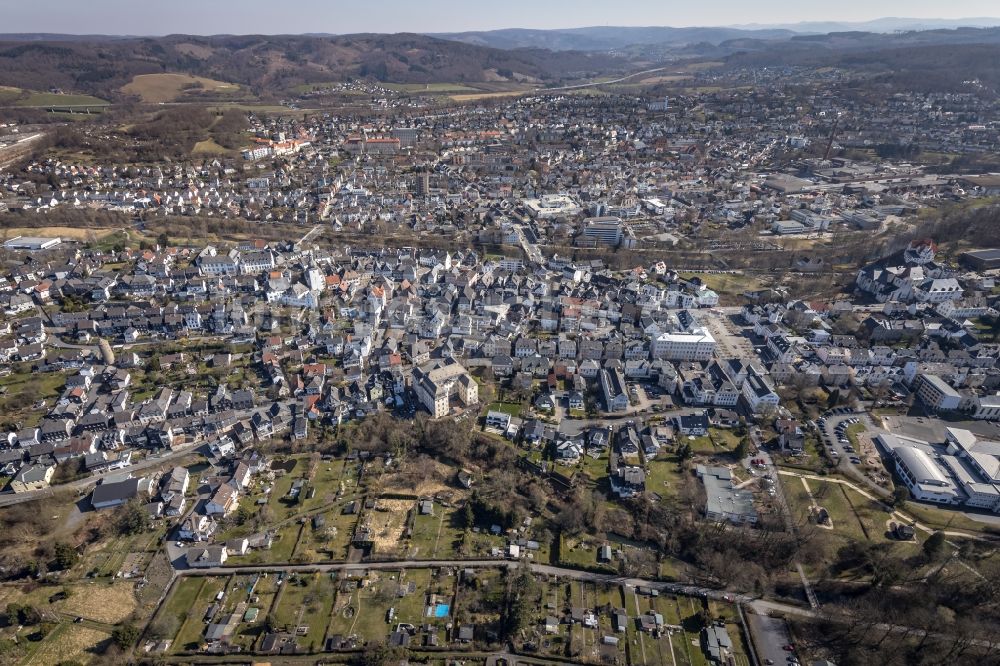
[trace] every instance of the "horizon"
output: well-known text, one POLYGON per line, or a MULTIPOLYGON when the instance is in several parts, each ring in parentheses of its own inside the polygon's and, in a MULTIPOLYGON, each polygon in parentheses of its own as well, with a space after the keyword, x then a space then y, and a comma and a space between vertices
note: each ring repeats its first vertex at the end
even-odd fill
POLYGON ((4 34, 32 34, 158 37, 174 34, 205 36, 255 34, 267 35, 437 33, 472 32, 502 30, 570 30, 595 27, 635 28, 640 27, 766 29, 773 26, 825 23, 852 24, 888 20, 920 22, 1000 21, 995 3, 984 0, 955 0, 944 7, 935 0, 884 0, 874 10, 866 0, 843 0, 835 10, 805 6, 788 7, 782 0, 760 0, 751 6, 737 0, 713 0, 693 6, 654 0, 622 0, 613 7, 562 0, 510 0, 502 14, 457 0, 428 0, 419 4, 396 0, 385 0, 364 4, 350 0, 288 0, 277 17, 268 10, 272 7, 263 0, 222 0, 208 4, 191 0, 177 0, 172 4, 137 7, 129 0, 95 0, 85 3, 55 0, 49 3, 22 3, 6 8, 4 34), (516 24, 508 19, 517 16, 516 24))

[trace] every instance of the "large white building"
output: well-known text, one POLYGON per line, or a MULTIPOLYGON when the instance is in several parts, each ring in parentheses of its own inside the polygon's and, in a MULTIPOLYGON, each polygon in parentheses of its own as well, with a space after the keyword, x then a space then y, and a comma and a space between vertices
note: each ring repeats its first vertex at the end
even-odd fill
POLYGON ((920 376, 918 387, 916 393, 918 398, 929 408, 936 411, 953 411, 959 408, 961 401, 961 395, 940 377, 935 375, 928 374, 920 376))
POLYGON ((956 485, 925 450, 912 446, 903 445, 892 449, 892 455, 897 471, 909 490, 914 499, 944 504, 956 504, 961 502, 963 498, 956 485))
POLYGON ((742 386, 742 394, 751 411, 755 413, 770 408, 776 408, 780 402, 780 398, 771 385, 751 366, 748 370, 747 376, 742 386))
POLYGON ((676 361, 704 361, 711 360, 716 347, 716 341, 708 331, 697 326, 688 332, 680 333, 663 333, 652 339, 652 355, 654 359, 660 359, 676 361))
POLYGON ((615 412, 626 411, 630 404, 623 375, 620 369, 615 368, 611 370, 601 369, 599 373, 599 381, 607 410, 610 412, 615 412))
POLYGON ((565 194, 548 194, 536 199, 525 199, 523 204, 530 217, 541 220, 559 217, 570 217, 582 213, 582 207, 570 196, 565 194))
POLYGON ((478 385, 461 364, 452 359, 442 364, 438 364, 428 369, 415 368, 413 372, 413 387, 420 402, 436 419, 445 416, 450 412, 450 398, 455 395, 465 405, 478 403, 478 385))
POLYGON ((621 244, 623 237, 623 225, 622 220, 616 217, 597 217, 586 219, 582 235, 586 239, 592 240, 598 245, 616 247, 621 244))
POLYGON ((892 460, 898 474, 916 500, 948 505, 959 505, 1000 513, 1000 441, 983 439, 971 431, 959 428, 947 428, 945 443, 933 445, 927 442, 886 433, 880 434, 875 440, 892 460))

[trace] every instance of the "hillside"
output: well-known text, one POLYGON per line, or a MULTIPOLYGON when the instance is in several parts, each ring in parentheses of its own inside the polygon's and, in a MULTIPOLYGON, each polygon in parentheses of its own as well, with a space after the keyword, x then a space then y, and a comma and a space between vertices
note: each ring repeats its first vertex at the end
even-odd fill
POLYGON ((594 26, 590 27, 552 30, 512 29, 434 34, 433 36, 465 43, 505 49, 542 48, 553 50, 606 51, 623 49, 630 46, 641 45, 681 46, 702 43, 715 45, 728 40, 742 38, 765 39, 785 39, 796 35, 794 31, 778 29, 740 29, 721 27, 691 27, 687 28, 594 26))
POLYGON ((121 89, 140 75, 171 73, 184 74, 246 86, 259 96, 278 94, 297 85, 362 77, 393 83, 470 82, 526 77, 551 82, 623 70, 628 64, 626 60, 598 54, 532 49, 508 51, 411 34, 380 35, 361 34, 331 37, 315 36, 220 36, 204 37, 175 35, 159 38, 90 39, 47 41, 0 41, 0 86, 45 90, 55 87, 69 91, 86 93, 109 99, 122 99, 121 89))
POLYGON ((1000 71, 995 64, 1000 58, 1000 29, 960 29, 881 35, 870 33, 835 33, 819 36, 800 36, 779 44, 758 43, 726 45, 737 51, 725 59, 727 67, 794 66, 819 67, 834 66, 854 73, 872 83, 892 89, 937 92, 971 91, 967 81, 978 80, 982 85, 978 87, 978 93, 996 96, 1000 86, 1000 71))

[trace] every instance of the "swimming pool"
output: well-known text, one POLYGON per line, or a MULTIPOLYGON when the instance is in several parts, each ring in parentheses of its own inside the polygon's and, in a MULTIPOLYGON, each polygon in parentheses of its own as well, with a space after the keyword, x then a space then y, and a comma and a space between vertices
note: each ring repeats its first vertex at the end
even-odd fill
POLYGON ((449 616, 450 606, 447 604, 437 604, 434 608, 433 615, 437 618, 441 618, 449 616))

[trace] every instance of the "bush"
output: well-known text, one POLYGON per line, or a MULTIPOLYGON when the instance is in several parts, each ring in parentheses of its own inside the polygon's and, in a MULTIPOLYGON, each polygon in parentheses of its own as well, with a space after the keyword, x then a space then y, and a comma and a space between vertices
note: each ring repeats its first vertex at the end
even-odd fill
POLYGON ((141 632, 139 628, 130 623, 126 623, 115 628, 112 633, 112 640, 115 645, 124 650, 130 649, 138 641, 141 632))

